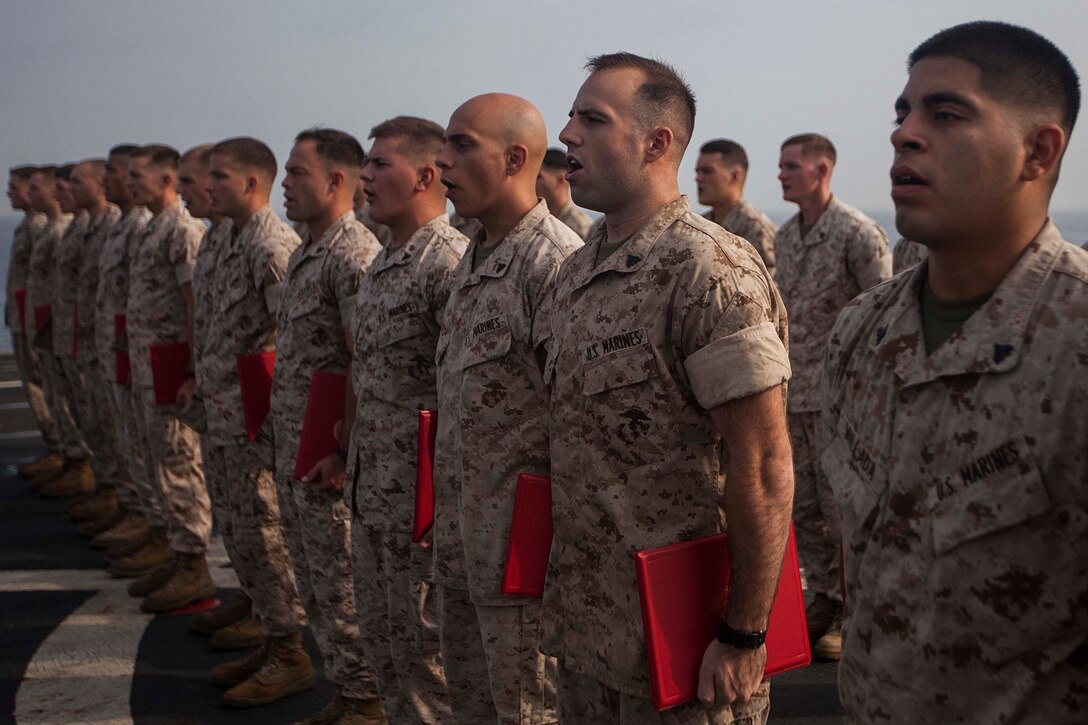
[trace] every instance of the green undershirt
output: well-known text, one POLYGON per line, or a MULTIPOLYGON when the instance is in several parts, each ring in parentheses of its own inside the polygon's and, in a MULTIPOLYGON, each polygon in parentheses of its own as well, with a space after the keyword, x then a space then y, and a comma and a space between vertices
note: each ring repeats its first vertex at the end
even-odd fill
POLYGON ((992 292, 973 299, 954 302, 943 301, 936 296, 931 289, 927 275, 923 283, 920 301, 923 333, 927 355, 931 354, 965 323, 964 322, 990 299, 992 292))
POLYGON ((608 242, 606 238, 602 240, 597 251, 594 268, 598 267, 620 247, 630 240, 634 235, 633 234, 615 242, 608 242))
POLYGON ((500 243, 485 247, 482 243, 476 245, 472 261, 472 271, 475 272, 486 260, 501 243, 501 240, 500 243))

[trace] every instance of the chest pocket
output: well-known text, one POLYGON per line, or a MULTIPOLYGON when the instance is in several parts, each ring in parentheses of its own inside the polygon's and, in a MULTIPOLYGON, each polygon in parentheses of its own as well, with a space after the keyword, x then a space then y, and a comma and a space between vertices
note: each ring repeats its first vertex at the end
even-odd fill
POLYGON ((646 344, 591 363, 583 368, 583 393, 586 397, 585 414, 583 418, 583 435, 595 450, 601 451, 610 469, 619 472, 660 461, 666 453, 662 446, 670 444, 668 438, 659 429, 660 419, 669 417, 655 410, 656 392, 651 383, 659 376, 657 360, 652 349, 646 344))
POLYGON ((489 330, 476 332, 467 343, 462 353, 462 368, 467 368, 504 357, 511 350, 513 343, 512 331, 507 318, 503 316, 498 323, 498 327, 489 330))
POLYGON ((427 324, 415 314, 409 313, 395 318, 379 328, 376 333, 377 347, 387 347, 399 342, 419 336, 427 332, 427 324))
POLYGON ((298 303, 290 307, 286 311, 286 318, 292 320, 308 316, 321 310, 323 306, 323 302, 319 294, 306 297, 298 301, 298 303))
POLYGON ((221 291, 221 297, 220 310, 224 311, 228 310, 243 301, 249 293, 249 288, 248 281, 244 273, 235 273, 229 277, 224 287, 221 291))

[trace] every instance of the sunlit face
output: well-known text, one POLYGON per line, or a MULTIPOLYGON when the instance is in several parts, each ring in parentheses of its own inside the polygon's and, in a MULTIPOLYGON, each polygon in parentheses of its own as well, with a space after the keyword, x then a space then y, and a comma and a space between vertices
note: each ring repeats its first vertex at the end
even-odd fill
POLYGON ((784 200, 795 203, 799 203, 818 196, 821 188, 821 183, 828 168, 828 160, 816 154, 803 155, 801 144, 792 144, 782 148, 780 155, 778 179, 781 183, 784 200))
POLYGON ((163 200, 168 186, 168 175, 153 165, 148 156, 135 156, 130 159, 128 169, 128 187, 133 203, 144 206, 155 205, 163 200))
POLYGON ((74 169, 71 175, 70 184, 71 191, 74 198, 75 205, 80 208, 87 209, 97 206, 101 198, 103 191, 101 179, 94 173, 92 168, 85 164, 81 164, 74 169))
POLYGON ((892 198, 896 208, 896 227, 907 238, 931 245, 962 238, 987 220, 1005 219, 1016 194, 1025 155, 1021 124, 1011 111, 982 90, 982 71, 971 63, 952 57, 926 58, 915 64, 896 106, 896 128, 890 137, 896 153, 891 171, 892 198))
POLYGON ((285 165, 285 174, 282 184, 284 191, 284 203, 287 216, 293 221, 307 222, 320 217, 335 202, 335 191, 332 173, 327 162, 317 153, 315 140, 309 139, 296 142, 285 165))
POLYGON ((695 178, 699 203, 706 206, 716 206, 732 198, 734 194, 735 174, 740 168, 726 166, 721 153, 700 153, 695 170, 695 178))
POLYGON ((410 203, 422 189, 420 185, 420 171, 423 165, 420 160, 400 152, 404 140, 394 137, 376 139, 368 153, 367 160, 361 175, 366 196, 370 204, 369 213, 375 221, 385 224, 394 224, 408 212, 410 203))
POLYGON ((182 159, 179 165, 178 180, 178 193, 182 198, 191 216, 198 218, 208 218, 213 212, 213 204, 208 192, 209 180, 209 172, 208 165, 201 162, 197 154, 182 159))
POLYGON ((469 103, 460 108, 451 116, 446 132, 446 139, 436 161, 441 171, 441 181, 447 187, 446 196, 453 204, 458 214, 463 217, 472 218, 485 214, 499 203, 501 189, 507 178, 507 150, 503 143, 488 132, 490 127, 478 104, 469 103))
POLYGON ((28 188, 29 182, 14 175, 9 175, 7 191, 7 195, 13 209, 21 211, 29 210, 30 206, 30 201, 28 188))
POLYGON ((238 165, 229 155, 213 154, 210 159, 206 192, 209 197, 213 213, 234 218, 240 216, 247 208, 247 190, 253 191, 248 182, 254 176, 238 165))
POLYGON ((34 173, 31 177, 28 189, 28 194, 31 206, 36 211, 44 213, 50 211, 55 208, 56 202, 54 195, 54 184, 46 177, 42 174, 38 173, 34 173))
POLYGON ((127 156, 115 154, 108 157, 105 167, 104 181, 106 198, 110 202, 121 205, 126 205, 132 201, 127 186, 127 173, 129 161, 127 156))
POLYGON ((54 196, 63 213, 73 213, 76 209, 76 203, 73 195, 70 181, 56 177, 54 184, 54 196))
POLYGON ((570 113, 570 119, 558 137, 568 148, 566 178, 570 185, 573 199, 579 206, 608 214, 623 208, 632 195, 632 190, 640 184, 645 166, 645 134, 637 123, 636 106, 638 88, 645 80, 644 74, 636 69, 618 69, 594 72, 583 84, 579 90, 570 113))

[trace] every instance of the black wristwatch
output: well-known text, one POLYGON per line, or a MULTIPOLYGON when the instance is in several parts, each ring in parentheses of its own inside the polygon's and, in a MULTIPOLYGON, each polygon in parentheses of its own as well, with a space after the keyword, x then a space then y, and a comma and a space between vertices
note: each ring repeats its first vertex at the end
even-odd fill
POLYGON ((350 452, 346 449, 338 446, 336 450, 336 454, 342 461, 346 463, 350 452))
POLYGON ((718 624, 717 640, 722 643, 738 649, 757 649, 764 644, 766 637, 766 630, 755 632, 751 632, 733 629, 723 620, 718 624))

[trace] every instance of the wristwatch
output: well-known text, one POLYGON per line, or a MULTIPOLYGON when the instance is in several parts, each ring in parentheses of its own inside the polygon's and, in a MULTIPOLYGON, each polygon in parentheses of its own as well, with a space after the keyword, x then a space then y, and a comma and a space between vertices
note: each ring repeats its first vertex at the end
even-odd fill
POLYGON ((718 624, 717 640, 722 643, 738 649, 757 649, 763 645, 767 634, 766 630, 755 632, 751 632, 733 629, 723 620, 718 624))

